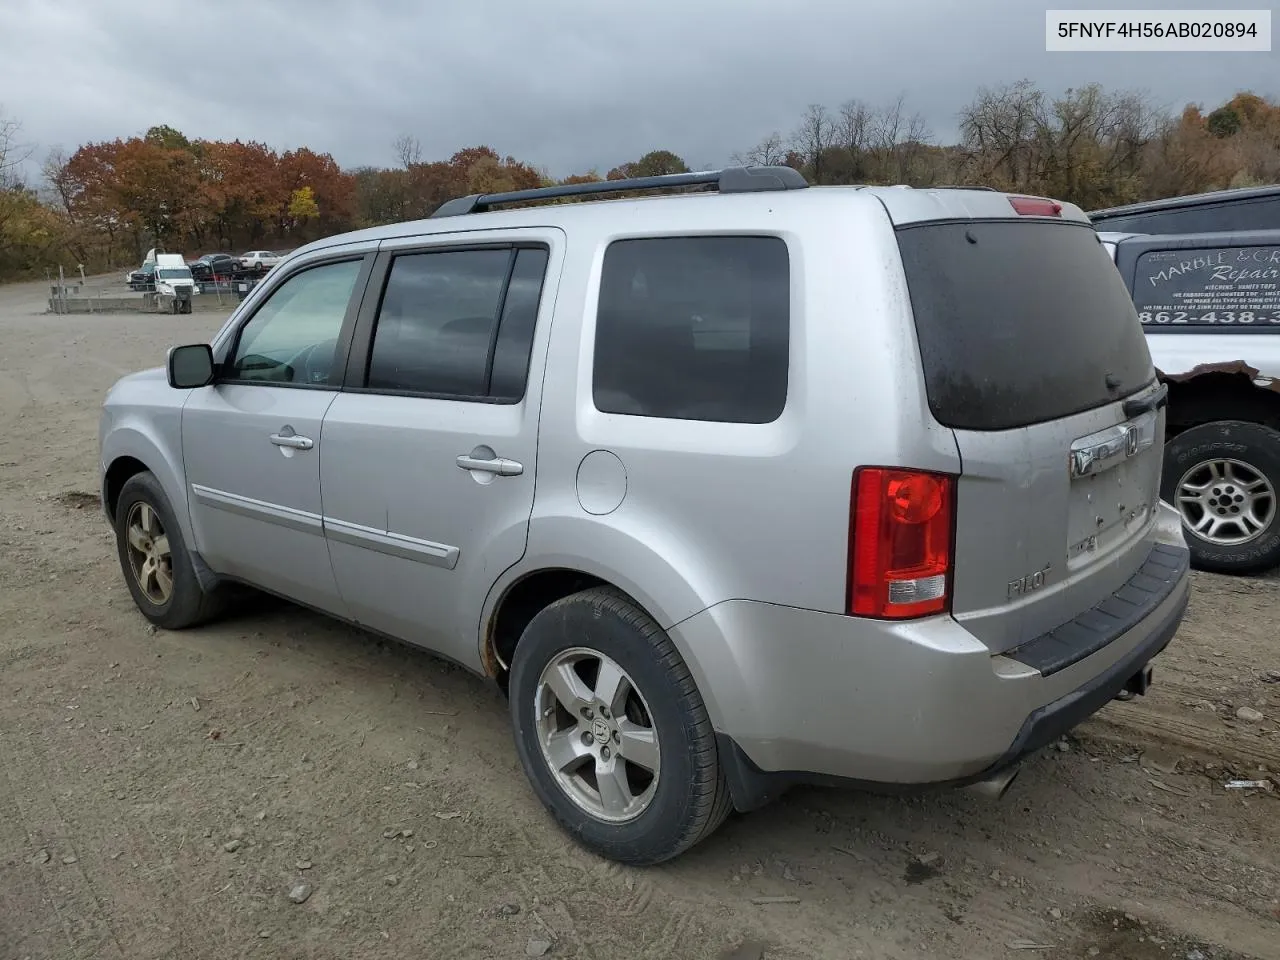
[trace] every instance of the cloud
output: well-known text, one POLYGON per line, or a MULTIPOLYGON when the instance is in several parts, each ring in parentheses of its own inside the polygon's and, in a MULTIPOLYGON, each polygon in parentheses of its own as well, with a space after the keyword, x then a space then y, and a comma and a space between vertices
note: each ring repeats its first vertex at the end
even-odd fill
POLYGON ((304 145, 333 154, 344 167, 394 163, 392 140, 406 131, 420 138, 426 158, 443 158, 463 146, 483 143, 561 175, 594 167, 602 171, 654 148, 672 149, 696 167, 720 164, 775 130, 787 135, 811 101, 834 106, 853 97, 880 104, 904 95, 944 143, 955 136, 955 115, 979 87, 1029 78, 1051 92, 1097 80, 1110 88, 1139 88, 1174 110, 1189 102, 1215 105, 1242 88, 1276 94, 1277 54, 1051 54, 1044 52, 1044 7, 1021 0, 903 0, 873 4, 828 0, 703 0, 698 5, 666 0, 548 0, 526 5, 513 0, 366 0, 235 0, 155 6, 122 0, 6 0, 0 34, 0 102, 40 148, 134 135, 165 122, 192 137, 259 140, 281 149, 304 145))

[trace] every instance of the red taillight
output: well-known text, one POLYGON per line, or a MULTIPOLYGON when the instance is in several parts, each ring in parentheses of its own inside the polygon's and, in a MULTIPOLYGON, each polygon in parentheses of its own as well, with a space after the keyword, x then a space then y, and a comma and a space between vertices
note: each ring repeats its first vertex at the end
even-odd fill
POLYGON ((1045 198, 1018 196, 1012 196, 1008 198, 1015 211, 1021 216, 1035 216, 1060 217, 1062 208, 1061 204, 1045 198))
POLYGON ((949 476, 926 472, 866 467, 854 472, 851 495, 847 610, 850 615, 894 619, 912 618, 944 612, 949 606, 955 481, 949 476))

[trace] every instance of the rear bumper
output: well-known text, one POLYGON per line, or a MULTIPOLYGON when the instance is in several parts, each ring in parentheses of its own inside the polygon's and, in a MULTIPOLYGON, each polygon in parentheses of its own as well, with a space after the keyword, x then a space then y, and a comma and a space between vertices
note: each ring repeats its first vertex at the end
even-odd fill
POLYGON ((1159 613, 1140 625, 1149 631, 1142 641, 1104 671, 1069 693, 1033 711, 1026 719, 1006 753, 989 768, 973 779, 985 778, 1017 762, 1027 755, 1056 740, 1115 698, 1138 673, 1169 644, 1182 622, 1189 602, 1189 554, 1184 551, 1177 587, 1169 593, 1169 602, 1159 605, 1159 613))
MULTIPOLYGON (((1078 658, 1048 655, 1050 644, 1037 648, 1043 670, 1008 655, 994 655, 954 620, 946 616, 908 624, 882 623, 746 601, 728 601, 700 614, 672 630, 687 655, 720 737, 721 753, 740 809, 750 809, 799 781, 896 788, 968 783, 990 777, 1070 730, 1115 697, 1171 640, 1183 619, 1189 596, 1189 559, 1184 545, 1167 543, 1159 548, 1166 562, 1156 591, 1148 590, 1141 617, 1116 619, 1117 630, 1104 644, 1092 637, 1088 652, 1078 658)), ((1114 595, 1133 601, 1132 581, 1114 595)), ((1150 589, 1150 569, 1138 573, 1150 589)))

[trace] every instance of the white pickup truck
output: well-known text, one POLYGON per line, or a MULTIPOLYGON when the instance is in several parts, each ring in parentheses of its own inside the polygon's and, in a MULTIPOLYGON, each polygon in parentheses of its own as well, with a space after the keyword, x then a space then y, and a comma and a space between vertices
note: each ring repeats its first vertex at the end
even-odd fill
MULTIPOLYGON (((1257 573, 1280 565, 1280 235, 1280 208, 1275 229, 1163 234, 1108 232, 1108 217, 1095 215, 1095 225, 1132 295, 1157 370, 1169 389, 1162 498, 1180 510, 1196 567, 1228 573, 1257 573)), ((1171 201, 1161 201, 1164 219, 1171 201)))

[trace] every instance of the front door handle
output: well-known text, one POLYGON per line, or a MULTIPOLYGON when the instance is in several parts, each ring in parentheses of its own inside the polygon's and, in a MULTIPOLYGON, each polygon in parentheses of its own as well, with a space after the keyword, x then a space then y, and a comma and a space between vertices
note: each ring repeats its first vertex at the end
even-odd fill
POLYGON ((313 448, 314 444, 313 440, 307 437, 293 434, 286 435, 282 434, 272 434, 269 441, 278 446, 301 450, 308 450, 313 448))
POLYGON ((504 458, 483 459, 467 455, 457 457, 456 462, 459 467, 465 470, 507 477, 518 476, 523 473, 523 465, 519 462, 504 458))

